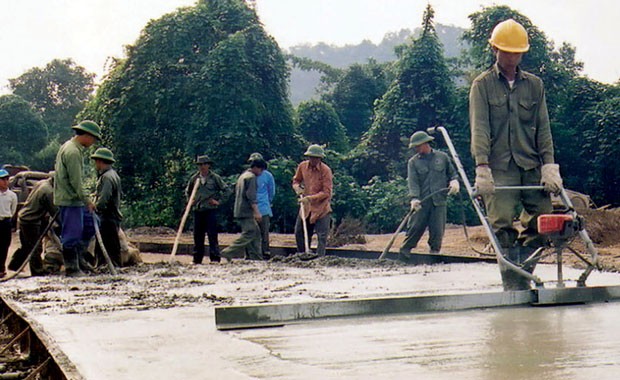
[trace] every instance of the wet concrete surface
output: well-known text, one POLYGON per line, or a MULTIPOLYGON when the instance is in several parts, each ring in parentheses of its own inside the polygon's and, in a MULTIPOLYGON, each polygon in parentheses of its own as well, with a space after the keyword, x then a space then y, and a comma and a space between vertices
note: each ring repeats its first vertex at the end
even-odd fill
MULTIPOLYGON (((389 263, 328 260, 313 263, 270 263, 237 261, 230 265, 148 264, 113 277, 102 275, 76 279, 56 277, 22 279, 4 284, 2 293, 15 301, 43 326, 87 379, 430 379, 572 379, 617 379, 620 373, 620 303, 555 307, 495 309, 371 318, 321 320, 277 328, 220 332, 215 329, 214 305, 274 302, 288 302, 397 295, 452 294, 502 290, 498 267, 490 264, 458 264, 412 267, 389 263)), ((593 273, 590 285, 620 285, 620 275, 611 273, 593 273)), ((556 267, 542 264, 536 271, 542 278, 553 278, 556 267)), ((576 278, 581 271, 566 270, 567 277, 576 278)))

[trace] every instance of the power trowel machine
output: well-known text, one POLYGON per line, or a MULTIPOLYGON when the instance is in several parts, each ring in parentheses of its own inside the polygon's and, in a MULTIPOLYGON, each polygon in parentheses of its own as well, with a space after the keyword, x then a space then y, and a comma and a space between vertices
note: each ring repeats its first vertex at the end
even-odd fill
MULTIPOLYGON (((542 259, 555 254, 557 265, 557 281, 548 280, 547 283, 555 282, 557 288, 564 288, 566 283, 563 274, 563 254, 567 252, 574 255, 585 264, 586 268, 576 281, 576 287, 585 287, 587 278, 594 269, 599 268, 598 253, 587 233, 583 218, 577 214, 564 188, 559 195, 564 207, 553 214, 540 215, 537 221, 539 234, 544 237, 546 242, 542 247, 535 249, 526 249, 519 247, 508 249, 502 247, 489 222, 482 199, 471 185, 467 177, 462 164, 447 131, 444 127, 434 127, 427 130, 430 134, 441 133, 452 156, 458 172, 479 218, 488 236, 490 244, 496 255, 502 277, 503 286, 505 290, 529 290, 533 281, 536 288, 544 288, 545 282, 533 273, 537 263, 542 259), (577 237, 581 238, 585 246, 586 254, 581 254, 568 245, 577 237)), ((495 191, 543 190, 543 186, 496 186, 495 191)))

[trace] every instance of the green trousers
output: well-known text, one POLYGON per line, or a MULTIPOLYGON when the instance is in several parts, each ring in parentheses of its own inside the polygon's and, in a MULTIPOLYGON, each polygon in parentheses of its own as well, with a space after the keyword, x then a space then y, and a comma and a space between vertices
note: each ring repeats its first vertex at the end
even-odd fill
POLYGON ((245 255, 245 258, 251 260, 261 260, 263 259, 261 251, 261 239, 260 230, 258 225, 254 218, 237 218, 236 221, 241 228, 241 235, 228 247, 221 251, 221 256, 226 258, 239 257, 245 255))
POLYGON ((408 223, 408 230, 406 234, 406 238, 399 250, 403 253, 409 253, 411 249, 416 247, 427 227, 429 231, 429 236, 428 243, 431 253, 440 253, 442 242, 444 234, 447 215, 447 208, 445 205, 439 206, 434 206, 432 198, 423 203, 421 209, 412 216, 408 223))
MULTIPOLYGON (((537 219, 539 215, 552 212, 552 206, 549 194, 541 190, 529 190, 525 191, 511 190, 509 191, 497 191, 491 195, 484 197, 490 223, 495 232, 502 247, 511 248, 519 240, 520 245, 536 248, 542 245, 544 241, 537 233, 537 219), (517 214, 521 205, 520 221, 524 229, 520 235, 513 225, 513 221, 517 214)), ((540 167, 529 170, 525 170, 517 166, 512 159, 507 170, 492 170, 495 186, 540 185, 540 167)))

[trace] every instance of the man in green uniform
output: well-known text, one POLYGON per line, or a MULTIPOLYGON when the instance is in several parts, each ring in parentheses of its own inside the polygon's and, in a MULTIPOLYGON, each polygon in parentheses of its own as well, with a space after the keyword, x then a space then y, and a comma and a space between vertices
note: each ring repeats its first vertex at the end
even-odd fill
POLYGON ((78 276, 83 275, 80 265, 86 269, 86 263, 82 258, 82 254, 90 240, 94 235, 94 228, 92 214, 95 208, 94 204, 86 193, 83 185, 84 179, 83 167, 85 150, 101 139, 100 127, 94 122, 86 120, 71 128, 75 131, 75 136, 63 144, 57 153, 55 166, 54 195, 54 204, 60 208, 61 232, 61 240, 63 248, 63 256, 66 276, 78 276))
POLYGON ((218 235, 217 210, 223 197, 227 190, 225 183, 219 175, 211 170, 213 163, 207 155, 197 156, 196 163, 198 167, 198 172, 191 177, 186 188, 186 195, 188 199, 197 180, 199 183, 193 204, 194 214, 194 253, 193 262, 196 264, 201 264, 204 256, 204 249, 205 233, 208 235, 210 262, 220 262, 220 257, 218 235))
MULTIPOLYGON (((90 156, 94 161, 97 172, 97 183, 95 197, 95 208, 100 224, 100 233, 105 249, 114 265, 118 267, 122 266, 121 253, 121 247, 119 237, 119 231, 122 215, 120 211, 121 193, 121 181, 119 176, 112 166, 115 162, 113 154, 108 148, 99 148, 90 156)), ((98 266, 105 266, 106 262, 98 241, 95 250, 95 255, 98 266)))
MULTIPOLYGON (((21 246, 14 253, 11 261, 8 266, 11 270, 16 271, 26 259, 28 254, 31 252, 44 229, 44 225, 48 223, 48 218, 56 214, 57 208, 53 202, 53 194, 54 172, 49 178, 38 182, 28 197, 24 205, 21 209, 18 214, 19 235, 21 246)), ((31 258, 29 263, 31 275, 36 276, 46 275, 47 271, 43 267, 41 255, 42 249, 40 244, 31 258)))
POLYGON ((471 150, 476 164, 475 188, 484 199, 489 218, 505 254, 514 261, 521 261, 543 243, 537 232, 537 215, 551 212, 552 208, 549 193, 558 193, 563 188, 558 166, 554 161, 554 151, 543 83, 538 77, 523 70, 519 67, 523 54, 530 49, 526 28, 510 18, 498 24, 494 29, 490 40, 497 62, 488 70, 477 77, 472 84, 470 95, 471 150), (540 185, 544 185, 545 191, 534 190, 522 191, 495 191, 495 186, 540 185), (523 207, 520 220, 524 229, 520 235, 512 224, 519 204, 523 207))
POLYGON ((421 130, 411 135, 409 147, 415 149, 416 153, 408 162, 408 181, 409 195, 412 199, 410 204, 412 210, 417 212, 411 218, 406 238, 399 252, 399 258, 403 261, 408 261, 408 254, 413 247, 414 249, 428 226, 429 236, 428 242, 431 253, 439 253, 444 233, 447 213, 447 194, 457 194, 460 188, 457 174, 447 154, 432 149, 429 143, 435 139, 421 130), (449 191, 440 191, 448 187, 449 191))
POLYGON ((260 176, 267 166, 266 161, 259 159, 250 161, 250 168, 243 173, 237 181, 235 190, 236 194, 234 208, 234 218, 240 226, 242 231, 240 237, 235 240, 232 244, 221 252, 221 255, 230 261, 235 253, 246 252, 246 259, 253 260, 262 260, 261 245, 261 238, 259 226, 262 217, 258 208, 257 197, 257 176, 260 176))

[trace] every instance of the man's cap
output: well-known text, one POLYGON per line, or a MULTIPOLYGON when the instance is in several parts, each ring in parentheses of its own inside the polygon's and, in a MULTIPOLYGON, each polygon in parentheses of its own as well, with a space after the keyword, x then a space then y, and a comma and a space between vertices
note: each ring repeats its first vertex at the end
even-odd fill
POLYGON ((99 159, 106 162, 111 163, 111 164, 115 162, 115 159, 111 150, 107 148, 103 147, 96 149, 96 151, 89 157, 92 159, 99 159))
POLYGON ((196 157, 196 164, 213 164, 213 162, 209 157, 208 155, 201 155, 196 157))
POLYGON ((79 130, 89 134, 95 137, 96 139, 101 140, 101 130, 99 126, 94 122, 89 120, 85 120, 81 122, 78 125, 72 126, 72 129, 77 130, 79 130))

